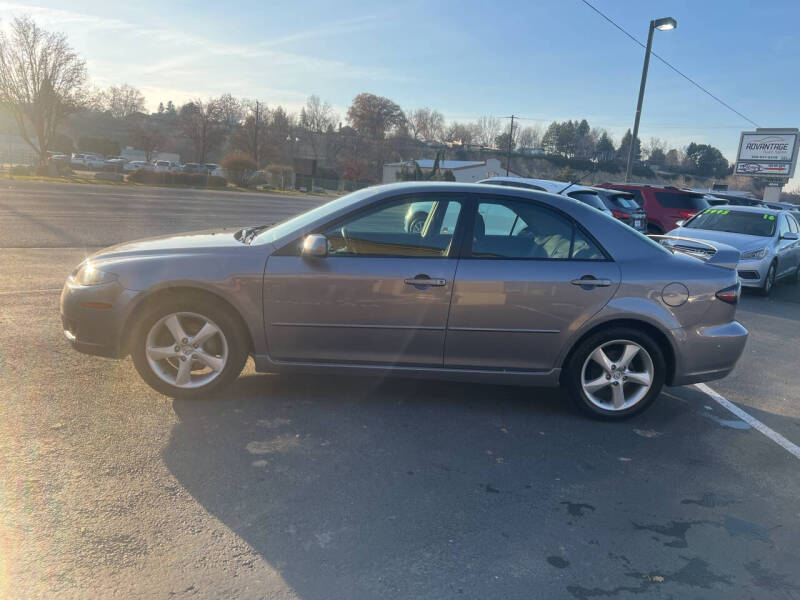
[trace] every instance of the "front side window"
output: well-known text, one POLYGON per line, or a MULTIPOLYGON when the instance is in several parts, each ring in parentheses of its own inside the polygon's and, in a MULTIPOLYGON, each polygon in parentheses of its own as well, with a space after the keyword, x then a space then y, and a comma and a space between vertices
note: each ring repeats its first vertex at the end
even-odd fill
POLYGON ((512 200, 498 200, 479 203, 474 223, 471 256, 477 258, 603 260, 607 258, 593 241, 587 236, 568 218, 536 204, 512 200))
POLYGON ((461 202, 444 195, 440 196, 423 195, 391 201, 369 211, 360 213, 325 229, 322 233, 328 238, 329 256, 413 257, 444 257, 448 255, 461 211, 461 202), (407 221, 409 213, 416 214, 414 209, 422 205, 429 207, 424 223, 419 227, 409 227, 407 221))

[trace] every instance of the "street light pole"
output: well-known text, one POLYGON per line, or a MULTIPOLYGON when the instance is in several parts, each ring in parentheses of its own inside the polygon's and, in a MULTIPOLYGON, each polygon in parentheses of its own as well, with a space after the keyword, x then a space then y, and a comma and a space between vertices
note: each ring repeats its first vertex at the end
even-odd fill
POLYGON ((664 30, 670 30, 677 27, 677 21, 671 17, 661 18, 650 21, 644 61, 637 104, 634 125, 629 151, 626 168, 625 183, 629 182, 631 174, 635 146, 637 141, 644 94, 645 89, 654 32, 655 29, 664 30))
POLYGON ((510 164, 512 146, 513 134, 513 127, 514 123, 515 115, 512 114, 510 118, 511 119, 507 153, 507 159, 506 176, 509 176, 510 164))

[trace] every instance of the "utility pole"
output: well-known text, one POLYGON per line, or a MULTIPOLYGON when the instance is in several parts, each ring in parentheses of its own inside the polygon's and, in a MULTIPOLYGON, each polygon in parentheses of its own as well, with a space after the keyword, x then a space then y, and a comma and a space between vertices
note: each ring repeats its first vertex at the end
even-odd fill
POLYGON ((254 159, 256 163, 257 169, 259 166, 259 146, 258 148, 259 139, 258 137, 259 133, 258 128, 259 130, 260 107, 257 99, 255 104, 254 119, 254 141, 253 145, 254 151, 254 159))
POLYGON ((515 116, 513 113, 510 117, 511 121, 510 122, 510 128, 508 144, 507 155, 507 159, 506 176, 509 176, 510 164, 512 146, 513 136, 513 128, 515 116))

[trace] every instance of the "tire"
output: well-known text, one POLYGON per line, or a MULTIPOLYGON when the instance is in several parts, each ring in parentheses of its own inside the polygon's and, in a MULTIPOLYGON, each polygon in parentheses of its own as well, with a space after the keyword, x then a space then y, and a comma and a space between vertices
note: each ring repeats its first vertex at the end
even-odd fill
POLYGON ((416 213, 411 218, 408 223, 407 229, 408 233, 421 233, 428 215, 425 213, 416 213))
POLYGON ((621 420, 642 412, 658 397, 666 379, 666 363, 663 350, 648 334, 629 327, 611 327, 593 334, 581 342, 572 354, 566 367, 562 381, 567 388, 576 407, 592 417, 607 420, 621 420), (604 369, 593 356, 599 348, 608 360, 604 369), (622 370, 617 362, 625 359, 625 351, 631 352, 627 370, 622 370), (615 407, 615 400, 621 392, 626 401, 615 407), (648 374, 650 383, 646 386, 637 382, 648 374), (632 347, 639 347, 634 354, 632 347), (594 393, 586 391, 594 387, 594 393))
POLYGON ((766 276, 764 283, 759 290, 759 294, 764 297, 768 297, 772 291, 774 287, 777 267, 775 262, 771 263, 766 276))
POLYGON ((177 296, 160 300, 144 311, 134 326, 131 353, 136 370, 145 382, 156 391, 170 397, 191 399, 209 395, 223 388, 237 378, 245 363, 249 353, 249 339, 245 327, 231 309, 221 302, 208 297, 192 298, 177 296), (174 316, 184 336, 182 340, 176 339, 174 316), (192 345, 197 338, 197 346, 192 345))

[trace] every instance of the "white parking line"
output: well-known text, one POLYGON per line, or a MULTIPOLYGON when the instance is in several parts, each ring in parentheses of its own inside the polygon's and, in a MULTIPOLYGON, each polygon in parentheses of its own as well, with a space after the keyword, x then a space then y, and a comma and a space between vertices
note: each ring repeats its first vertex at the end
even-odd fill
POLYGON ((782 447, 797 458, 800 459, 800 447, 799 447, 784 437, 722 396, 707 385, 699 382, 695 387, 710 397, 722 406, 782 447))

